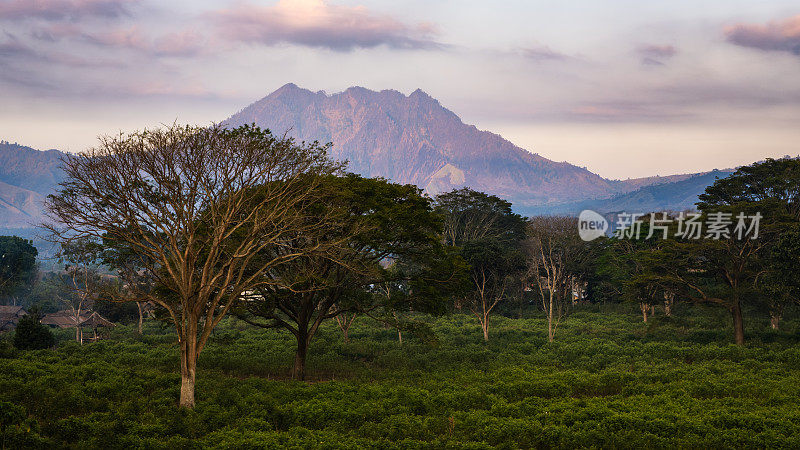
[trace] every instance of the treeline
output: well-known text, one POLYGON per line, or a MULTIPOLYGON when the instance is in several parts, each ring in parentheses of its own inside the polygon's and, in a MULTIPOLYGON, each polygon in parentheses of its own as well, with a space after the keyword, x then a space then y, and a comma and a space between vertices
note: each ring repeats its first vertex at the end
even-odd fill
POLYGON ((738 239, 734 229, 718 239, 677 234, 685 215, 641 215, 619 230, 620 237, 585 241, 578 235, 578 218, 540 217, 526 219, 514 213, 508 201, 466 188, 428 198, 419 188, 345 173, 345 166, 327 158, 328 145, 292 141, 248 125, 237 129, 174 127, 103 139, 96 149, 64 159, 65 180, 46 205, 51 222, 44 227, 60 245, 76 301, 105 299, 120 303, 157 305, 156 314, 176 331, 181 351, 181 406, 193 407, 197 361, 217 325, 229 314, 257 327, 286 329, 298 341, 292 376, 304 379, 306 354, 322 322, 335 319, 345 336, 356 317, 369 317, 396 329, 399 341, 408 332, 422 339, 436 339, 418 315, 465 311, 478 318, 485 340, 489 340, 493 314, 512 315, 534 302, 546 313, 550 342, 570 309, 578 302, 631 301, 641 305, 645 320, 649 308, 662 303, 668 315, 675 301, 706 302, 731 309, 737 343, 744 343, 742 301, 763 302, 779 318, 784 305, 797 299, 798 207, 800 172, 797 160, 772 160, 746 167, 709 188, 701 200, 695 222, 720 214, 761 214, 758 238, 738 239), (634 239, 632 230, 645 230, 640 239, 634 239), (659 224, 664 234, 648 233, 659 224), (115 275, 103 278, 100 268, 115 275))

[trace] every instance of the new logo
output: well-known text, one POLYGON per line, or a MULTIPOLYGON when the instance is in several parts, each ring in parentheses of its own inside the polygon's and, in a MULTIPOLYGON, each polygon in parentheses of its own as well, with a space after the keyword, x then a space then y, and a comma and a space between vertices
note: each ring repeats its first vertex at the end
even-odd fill
POLYGON ((585 210, 580 213, 578 222, 579 234, 581 239, 588 242, 605 235, 609 225, 606 219, 597 212, 590 210, 585 210))

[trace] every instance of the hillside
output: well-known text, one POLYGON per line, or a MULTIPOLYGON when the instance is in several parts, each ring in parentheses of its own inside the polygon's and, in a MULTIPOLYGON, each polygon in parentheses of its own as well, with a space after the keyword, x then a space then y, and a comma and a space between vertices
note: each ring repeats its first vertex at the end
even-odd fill
POLYGON ((590 200, 551 206, 530 208, 529 214, 561 214, 576 215, 584 209, 589 209, 604 213, 624 212, 635 213, 644 213, 654 211, 680 211, 694 208, 700 194, 718 178, 723 178, 733 173, 733 169, 726 169, 679 177, 677 181, 645 186, 628 193, 620 194, 608 199, 590 200))
POLYGON ((3 141, 0 145, 0 181, 15 186, 44 195, 48 195, 64 176, 59 168, 60 161, 63 153, 56 150, 41 151, 14 143, 10 143, 3 141))
POLYGON ((2 141, 0 145, 0 229, 31 228, 42 221, 42 203, 46 196, 51 193, 63 176, 59 166, 62 153, 56 150, 40 151, 19 144, 2 141))
POLYGON ((624 183, 605 179, 587 170, 565 162, 555 162, 520 148, 500 136, 464 123, 458 116, 420 89, 407 96, 394 90, 374 91, 359 87, 352 87, 341 93, 330 95, 300 88, 293 84, 287 84, 271 94, 245 108, 224 122, 231 126, 253 123, 278 133, 286 132, 299 140, 333 142, 332 157, 350 162, 349 170, 368 176, 382 176, 401 183, 413 183, 433 194, 464 186, 501 196, 522 207, 606 197, 629 190, 624 183))

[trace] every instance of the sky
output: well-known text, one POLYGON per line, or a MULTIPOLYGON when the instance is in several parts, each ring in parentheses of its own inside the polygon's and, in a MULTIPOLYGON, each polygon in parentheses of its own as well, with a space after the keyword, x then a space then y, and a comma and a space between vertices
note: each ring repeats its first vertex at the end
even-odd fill
POLYGON ((98 136, 172 123, 207 124, 220 121, 289 82, 315 91, 338 92, 355 85, 377 90, 394 89, 409 94, 419 87, 470 124, 499 134, 525 149, 557 161, 567 161, 612 179, 675 174, 733 167, 770 157, 800 155, 800 4, 795 0, 653 0, 520 1, 436 0, 372 1, 359 0, 195 1, 113 0, 0 0, 0 139, 43 149, 55 148, 76 152, 96 144, 98 136))

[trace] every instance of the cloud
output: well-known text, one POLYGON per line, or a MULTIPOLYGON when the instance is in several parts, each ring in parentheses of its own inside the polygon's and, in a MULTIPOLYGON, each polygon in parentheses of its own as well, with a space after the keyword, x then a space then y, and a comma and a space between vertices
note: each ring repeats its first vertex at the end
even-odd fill
POLYGON ((591 102, 580 104, 572 108, 567 112, 567 116, 573 120, 586 121, 616 122, 623 121, 635 121, 639 122, 654 121, 663 121, 685 116, 684 112, 671 109, 666 109, 661 105, 646 101, 619 100, 617 101, 609 101, 591 102))
POLYGON ((539 47, 534 47, 522 49, 522 54, 526 57, 535 60, 539 61, 548 60, 564 60, 570 58, 566 55, 555 51, 546 46, 541 46, 539 47))
POLYGON ((126 48, 143 51, 149 49, 149 43, 146 37, 136 26, 126 29, 117 29, 103 32, 93 33, 81 33, 82 38, 91 43, 103 47, 107 47, 126 48))
POLYGON ((7 32, 6 33, 6 39, 0 43, 0 58, 5 58, 28 57, 35 56, 35 52, 31 48, 24 44, 15 36, 7 32))
POLYGON ((0 0, 0 19, 15 19, 13 20, 35 18, 53 21, 64 20, 78 20, 86 17, 113 18, 130 15, 129 6, 139 0, 0 0))
POLYGON ((193 30, 185 30, 185 31, 168 34, 155 39, 151 48, 152 53, 158 56, 165 56, 186 57, 195 56, 204 52, 207 48, 205 38, 193 30))
POLYGON ((724 31, 727 41, 735 45, 767 51, 784 51, 800 56, 800 14, 783 20, 769 22, 765 24, 737 24, 726 27, 724 31))
POLYGON ((134 50, 152 56, 189 57, 199 55, 206 50, 206 41, 204 37, 192 30, 187 30, 170 33, 151 39, 136 26, 128 28, 119 28, 96 32, 89 32, 73 24, 55 24, 35 30, 31 33, 34 38, 49 42, 56 42, 62 39, 68 39, 79 40, 100 47, 134 50))
POLYGON ((355 7, 331 5, 324 0, 281 0, 273 6, 265 7, 242 3, 230 8, 209 13, 205 16, 216 26, 222 37, 232 41, 270 45, 286 43, 344 51, 360 48, 370 48, 384 45, 394 48, 412 49, 439 47, 431 38, 435 33, 434 27, 428 24, 407 25, 389 16, 374 14, 361 5, 355 7))
POLYGON ((641 46, 636 49, 637 54, 639 54, 641 58, 641 63, 644 65, 657 66, 661 66, 665 65, 665 61, 671 58, 677 54, 677 49, 671 45, 661 45, 650 44, 641 46))

